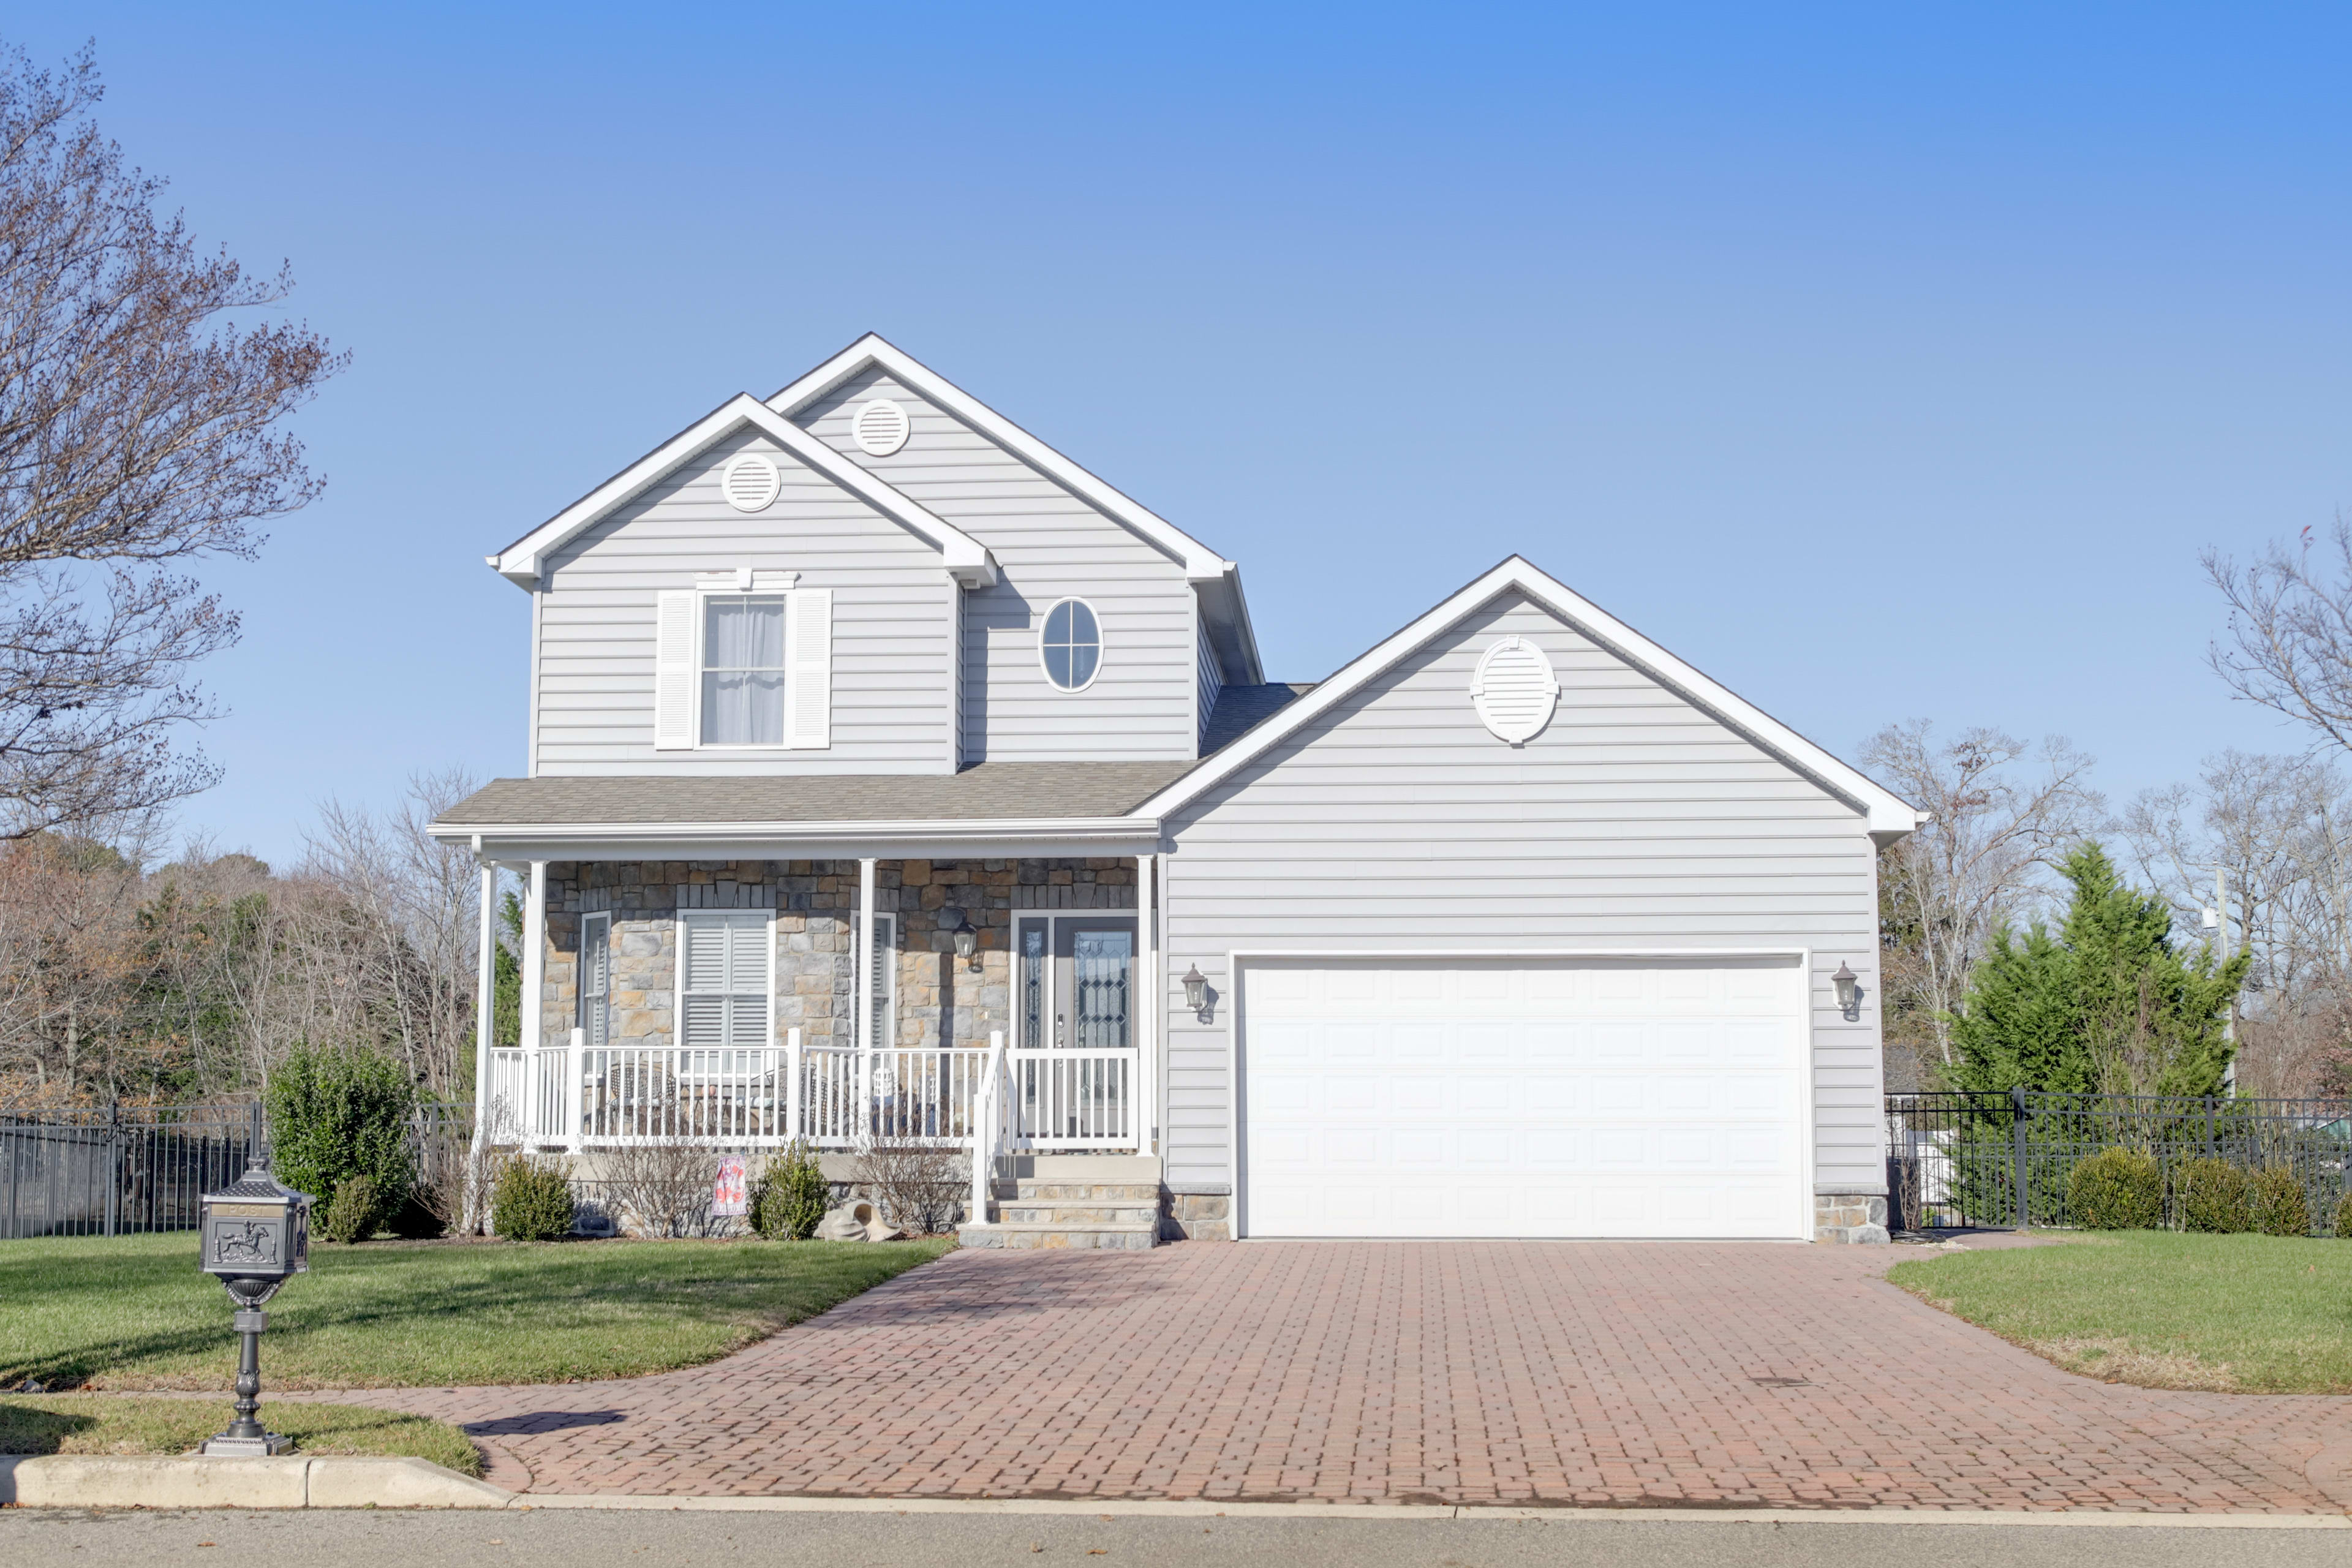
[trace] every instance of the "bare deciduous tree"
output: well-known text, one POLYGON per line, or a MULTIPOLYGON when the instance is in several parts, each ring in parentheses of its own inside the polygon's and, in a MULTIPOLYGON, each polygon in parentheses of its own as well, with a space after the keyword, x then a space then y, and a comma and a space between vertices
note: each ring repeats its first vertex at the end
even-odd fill
POLYGON ((2352 748, 2352 526, 2339 516, 2323 545, 2306 527, 2294 545, 2273 542, 2253 563, 2244 566, 2213 550, 2201 556, 2204 570, 2229 605, 2228 641, 2209 647, 2208 662, 2235 695, 2311 726, 2339 746, 2352 748))
POLYGON ((190 666, 236 639, 236 616, 172 566, 213 555, 250 558, 262 542, 253 523, 304 506, 320 489, 279 423, 345 363, 300 323, 232 319, 286 299, 290 275, 254 278, 226 255, 201 255, 180 217, 157 215, 163 183, 129 166, 89 118, 102 90, 87 48, 57 75, 34 68, 21 49, 0 56, 0 834, 15 838, 153 807, 209 786, 217 773, 197 756, 174 752, 174 732, 216 710, 189 679, 190 666))
POLYGON ((1973 728, 1949 742, 1938 742, 1926 720, 1881 730, 1864 747, 1863 763, 1884 784, 1930 815, 1927 824, 1881 855, 1880 872, 1887 944, 1883 955, 1890 1043, 1926 1048, 1930 1061, 1948 1065, 1953 1059, 1948 1019, 1959 1006, 1973 968, 2000 925, 2016 918, 2039 891, 2042 872, 2097 827, 2105 810, 2101 797, 2087 784, 2091 760, 2054 736, 2036 749, 1994 729, 1973 728))

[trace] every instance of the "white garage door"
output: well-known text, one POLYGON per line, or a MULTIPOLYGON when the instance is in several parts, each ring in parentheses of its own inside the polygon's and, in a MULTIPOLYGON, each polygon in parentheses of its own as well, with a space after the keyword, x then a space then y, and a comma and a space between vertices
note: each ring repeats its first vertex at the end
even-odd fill
POLYGON ((1244 964, 1242 991, 1242 1228, 1255 1237, 1802 1237, 1811 1228, 1803 1144, 1804 988, 1797 959, 1767 960, 1255 962, 1244 964))

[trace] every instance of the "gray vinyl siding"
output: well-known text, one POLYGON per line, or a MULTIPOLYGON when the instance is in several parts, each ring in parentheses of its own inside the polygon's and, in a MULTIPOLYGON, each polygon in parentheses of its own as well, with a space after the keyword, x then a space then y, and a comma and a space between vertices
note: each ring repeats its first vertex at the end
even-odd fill
POLYGON ((1179 562, 956 418, 873 368, 793 416, 798 423, 986 546, 999 563, 999 584, 964 595, 962 753, 965 761, 1174 760, 1196 755, 1192 594, 1179 562), (1060 599, 1086 599, 1099 618, 1106 647, 1101 672, 1089 687, 1076 694, 1059 691, 1046 680, 1038 658, 1037 633, 1045 612, 1060 599), (875 396, 898 400, 909 413, 912 434, 898 453, 877 458, 857 447, 848 429, 856 406, 875 396))
POLYGON ((956 591, 934 547, 752 431, 725 440, 568 542, 550 561, 536 618, 535 761, 538 774, 951 773, 955 751, 954 636, 956 591), (653 749, 656 594, 695 586, 696 574, 744 568, 800 573, 798 586, 834 590, 831 747, 735 753, 653 749), (775 459, 783 481, 780 499, 760 513, 740 512, 719 496, 717 474, 732 456, 756 448, 775 459))
POLYGON ((1810 949, 1816 1190, 1882 1191, 1875 859, 1860 812, 1516 592, 1476 610, 1311 725, 1171 818, 1166 908, 1167 1154, 1171 1185, 1214 1190, 1230 1183, 1232 952, 1275 949, 1341 951, 1810 949), (1467 688, 1479 654, 1507 632, 1529 637, 1547 651, 1563 688, 1549 728, 1521 749, 1496 741, 1477 720, 1467 688), (1842 1017, 1828 977, 1843 960, 1859 974, 1866 1001, 1860 1023, 1842 1017), (1218 995, 1211 1024, 1181 1006, 1181 974, 1196 963, 1218 995))
POLYGON ((1217 659, 1212 645, 1205 621, 1199 621, 1196 627, 1197 668, 1197 710, 1196 740, 1204 737, 1222 687, 1217 659))

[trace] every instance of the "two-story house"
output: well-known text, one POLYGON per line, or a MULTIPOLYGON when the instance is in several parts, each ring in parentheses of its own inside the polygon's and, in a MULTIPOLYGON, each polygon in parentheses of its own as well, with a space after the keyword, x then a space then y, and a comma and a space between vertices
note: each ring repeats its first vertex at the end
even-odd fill
POLYGON ((756 1150, 801 1136, 832 1151, 893 1135, 978 1142, 1000 1176, 1127 1183, 1152 1203, 1053 1226, 1010 1201, 986 1240, 1147 1246, 1153 1236, 1884 1237, 1875 850, 1917 826, 1914 808, 1515 555, 1315 685, 1266 679, 1237 566, 880 339, 867 336, 766 400, 738 395, 488 560, 530 602, 529 765, 450 810, 435 827, 527 887, 521 1049, 484 1051, 477 1080, 514 1141, 581 1152, 644 1138, 756 1150))

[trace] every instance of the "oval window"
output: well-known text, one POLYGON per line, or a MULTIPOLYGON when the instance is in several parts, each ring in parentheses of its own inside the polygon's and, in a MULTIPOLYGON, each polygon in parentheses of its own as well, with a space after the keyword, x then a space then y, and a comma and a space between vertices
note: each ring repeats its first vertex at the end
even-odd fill
POLYGON ((1041 636, 1041 651, 1044 668, 1051 682, 1062 690, 1076 691, 1087 686, 1098 671, 1102 651, 1098 622, 1089 605, 1071 598, 1054 605, 1045 616, 1041 636))

